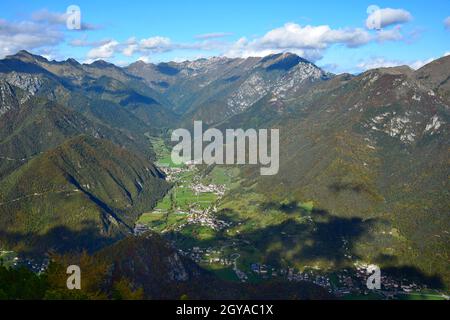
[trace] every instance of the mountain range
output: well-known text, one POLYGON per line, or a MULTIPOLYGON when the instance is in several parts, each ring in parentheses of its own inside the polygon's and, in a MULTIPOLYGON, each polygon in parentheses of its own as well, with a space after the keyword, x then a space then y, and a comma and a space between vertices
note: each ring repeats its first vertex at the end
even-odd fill
MULTIPOLYGON (((448 264, 450 251, 449 154, 450 56, 442 57, 415 71, 406 66, 374 69, 358 75, 329 73, 295 54, 285 53, 247 59, 219 57, 190 61, 153 64, 140 61, 123 68, 104 61, 82 64, 74 60, 52 61, 25 51, 21 51, 0 61, 0 244, 30 254, 41 254, 51 249, 64 252, 76 249, 98 250, 130 235, 140 214, 152 208, 171 186, 154 163, 157 158, 147 136, 164 136, 172 129, 191 126, 194 120, 201 120, 210 127, 227 128, 280 128, 280 172, 275 177, 260 177, 258 168, 248 166, 241 168, 240 177, 251 190, 261 193, 270 202, 312 200, 316 208, 339 219, 359 219, 368 226, 367 234, 354 243, 356 255, 391 266, 413 266, 426 275, 438 275, 447 286, 450 282, 448 264)), ((244 197, 240 192, 229 197, 244 197)))

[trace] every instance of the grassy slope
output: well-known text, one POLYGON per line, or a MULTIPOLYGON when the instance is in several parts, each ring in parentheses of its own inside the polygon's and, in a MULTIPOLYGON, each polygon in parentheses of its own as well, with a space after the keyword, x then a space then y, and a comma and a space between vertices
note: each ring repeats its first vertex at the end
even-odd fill
POLYGON ((106 141, 84 136, 80 136, 68 141, 62 145, 35 158, 2 180, 1 186, 0 215, 2 230, 2 238, 9 240, 24 250, 30 249, 47 250, 52 246, 64 248, 77 246, 77 241, 88 248, 97 246, 94 240, 107 240, 131 230, 139 214, 153 205, 158 198, 162 196, 167 186, 152 163, 106 141), (83 235, 88 238, 82 240, 83 235), (57 239, 60 235, 64 239, 57 239))

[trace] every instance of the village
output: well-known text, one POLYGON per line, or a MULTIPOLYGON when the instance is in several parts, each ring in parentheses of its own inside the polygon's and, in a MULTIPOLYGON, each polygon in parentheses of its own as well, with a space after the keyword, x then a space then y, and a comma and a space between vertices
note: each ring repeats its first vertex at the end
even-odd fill
MULTIPOLYGON (((196 169, 193 164, 182 167, 178 167, 162 166, 161 169, 166 176, 166 180, 174 184, 174 198, 170 199, 170 205, 177 215, 185 215, 186 219, 185 223, 177 225, 175 230, 178 231, 190 224, 196 224, 207 227, 217 231, 227 228, 231 225, 224 221, 217 219, 214 214, 217 210, 216 202, 220 200, 225 194, 227 188, 223 185, 209 183, 204 185, 195 174, 192 180, 185 179, 185 176, 193 173, 196 169), (176 189, 189 189, 192 193, 193 201, 187 205, 177 203, 176 194, 176 189), (199 201, 198 199, 201 194, 214 195, 214 201, 199 201)), ((161 213, 168 210, 157 208, 153 211, 161 213)))
MULTIPOLYGON (((278 279, 283 279, 290 282, 311 282, 326 289, 331 293, 339 297, 352 296, 363 296, 373 294, 385 299, 391 299, 400 294, 418 293, 428 288, 403 279, 395 279, 381 273, 381 290, 371 290, 367 288, 368 270, 368 265, 360 262, 355 262, 353 268, 346 268, 330 273, 317 267, 304 267, 300 270, 290 266, 282 268, 271 266, 262 263, 254 262, 247 265, 239 262, 241 255, 240 251, 242 244, 236 239, 231 239, 224 246, 223 242, 217 247, 212 246, 202 247, 198 244, 188 248, 179 248, 173 240, 172 244, 181 255, 188 257, 205 268, 213 270, 218 268, 231 270, 234 274, 236 280, 243 283, 251 281, 264 281, 278 279)), ((228 231, 232 226, 231 222, 222 221, 216 217, 218 203, 224 196, 227 190, 224 185, 202 182, 197 168, 189 163, 182 167, 162 166, 161 168, 169 182, 173 183, 174 188, 187 188, 192 192, 193 196, 188 206, 179 205, 175 198, 170 200, 176 204, 172 209, 175 215, 185 217, 181 223, 174 224, 171 229, 162 230, 162 234, 169 231, 174 232, 179 232, 189 225, 203 226, 215 231, 228 231), (198 199, 203 194, 212 194, 216 196, 214 201, 203 203, 198 199)), ((135 232, 138 234, 146 231, 150 228, 144 224, 137 224, 135 232)), ((348 249, 346 241, 344 241, 345 257, 353 261, 348 249)), ((168 209, 154 208, 154 214, 165 214, 168 209)))
POLYGON ((12 251, 4 250, 0 250, 0 266, 15 268, 24 267, 38 274, 44 272, 47 268, 49 263, 49 259, 45 258, 40 260, 28 258, 26 259, 20 257, 16 252, 12 251))
POLYGON ((279 268, 254 262, 245 267, 249 270, 244 271, 238 268, 239 253, 224 254, 223 249, 193 247, 186 250, 178 249, 179 253, 190 258, 202 266, 220 266, 224 268, 231 268, 235 273, 238 280, 244 283, 249 280, 249 273, 252 273, 252 278, 261 281, 278 279, 282 279, 292 282, 310 282, 325 288, 331 293, 339 297, 351 295, 357 295, 362 296, 375 293, 387 299, 391 299, 400 294, 420 293, 428 288, 424 285, 420 285, 405 279, 400 280, 381 274, 381 290, 370 290, 367 286, 367 280, 370 274, 368 271, 368 265, 360 262, 354 264, 354 268, 347 268, 330 274, 317 268, 309 267, 302 271, 297 270, 293 267, 279 268))

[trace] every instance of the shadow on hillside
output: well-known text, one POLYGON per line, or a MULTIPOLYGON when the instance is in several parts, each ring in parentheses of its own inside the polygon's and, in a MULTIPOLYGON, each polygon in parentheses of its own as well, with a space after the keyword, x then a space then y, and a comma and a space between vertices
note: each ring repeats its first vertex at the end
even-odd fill
POLYGON ((299 208, 298 202, 294 201, 292 201, 288 203, 270 202, 266 202, 261 204, 260 207, 261 211, 265 212, 266 211, 276 210, 288 214, 297 213, 302 210, 305 210, 300 207, 299 208))
MULTIPOLYGON (((333 216, 324 210, 318 209, 314 209, 311 214, 311 218, 300 222, 294 217, 278 225, 269 226, 263 229, 252 231, 241 236, 250 240, 261 252, 265 252, 266 263, 272 264, 277 261, 281 261, 287 258, 308 263, 319 260, 324 260, 338 266, 350 260, 346 257, 359 258, 354 249, 355 243, 359 238, 368 234, 375 220, 363 220, 359 218, 349 218, 333 216)), ((305 210, 292 204, 282 206, 283 211, 292 215, 296 213, 302 216, 305 210)))
POLYGON ((444 283, 442 278, 437 275, 427 275, 417 268, 412 266, 407 266, 399 264, 398 258, 395 256, 384 254, 380 254, 374 259, 374 263, 381 266, 382 274, 392 277, 396 279, 403 279, 416 282, 416 283, 425 284, 432 288, 437 289, 444 289, 445 287, 444 283))
POLYGON ((367 191, 367 189, 364 185, 356 183, 337 183, 337 182, 329 185, 328 187, 331 191, 335 193, 339 193, 345 191, 350 191, 358 193, 363 193, 361 192, 367 191))
MULTIPOLYGON (((270 202, 261 205, 262 210, 270 210, 274 209, 289 214, 289 219, 279 224, 269 226, 259 229, 244 231, 232 238, 225 233, 217 233, 222 238, 227 238, 231 240, 236 240, 240 243, 246 243, 261 253, 263 262, 277 267, 283 261, 290 261, 295 260, 307 263, 320 260, 329 262, 334 265, 338 266, 350 261, 347 257, 351 256, 353 260, 359 258, 354 247, 358 239, 369 235, 371 227, 378 221, 374 220, 364 220, 356 218, 337 217, 322 209, 314 209, 309 213, 295 203, 279 204, 270 202)), ((182 240, 188 243, 195 243, 205 247, 211 245, 211 240, 202 241, 195 238, 193 234, 178 235, 178 240, 182 240)), ((240 221, 236 220, 232 210, 220 212, 221 219, 231 221, 235 227, 240 221)))
POLYGON ((238 213, 234 210, 228 208, 224 208, 219 211, 215 214, 215 217, 220 220, 227 221, 225 222, 231 223, 232 227, 240 223, 244 224, 250 220, 249 218, 244 218, 240 217, 238 213))
MULTIPOLYGON (((292 203, 284 205, 279 205, 272 203, 266 203, 260 208, 274 209, 283 211, 289 214, 289 219, 280 224, 268 226, 264 228, 243 232, 231 238, 227 233, 219 233, 220 239, 235 240, 241 244, 248 244, 241 248, 241 252, 249 249, 253 256, 256 250, 261 258, 254 263, 263 263, 277 267, 287 263, 292 266, 292 261, 297 261, 305 265, 313 265, 318 262, 329 262, 335 269, 346 268, 356 260, 363 258, 357 255, 356 245, 361 239, 371 239, 371 230, 374 225, 383 221, 376 219, 365 220, 358 218, 350 218, 334 216, 324 209, 313 209, 310 214, 305 215, 305 210, 292 203)), ((388 267, 398 265, 398 259, 394 256, 379 254, 373 262, 382 266, 382 273, 393 277, 398 280, 405 279, 422 284, 426 284, 430 287, 436 289, 444 288, 443 279, 436 275, 427 275, 419 269, 411 266, 388 267)), ((194 243, 198 246, 207 247, 211 245, 211 240, 200 241, 192 235, 182 234, 183 241, 194 243)), ((220 212, 222 217, 233 216, 233 210, 220 212)), ((232 218, 233 225, 237 225, 239 221, 232 218)))
POLYGON ((24 233, 0 231, 0 243, 6 245, 4 246, 18 252, 24 256, 31 257, 41 257, 50 251, 58 253, 75 252, 80 252, 84 250, 92 252, 111 244, 123 237, 119 234, 113 236, 101 235, 97 226, 92 223, 84 223, 81 230, 72 230, 63 226, 53 228, 44 234, 32 233, 24 233))

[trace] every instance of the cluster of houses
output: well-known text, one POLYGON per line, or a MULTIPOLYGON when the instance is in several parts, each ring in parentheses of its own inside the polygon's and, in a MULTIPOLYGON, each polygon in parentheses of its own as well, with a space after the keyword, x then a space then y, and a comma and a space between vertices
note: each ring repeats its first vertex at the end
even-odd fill
MULTIPOLYGON (((193 164, 187 163, 186 166, 180 167, 171 167, 167 165, 160 165, 160 168, 166 176, 166 180, 176 183, 178 187, 185 187, 184 184, 189 183, 189 187, 196 196, 202 193, 214 193, 219 199, 224 196, 226 189, 224 185, 209 184, 207 185, 201 183, 199 177, 194 177, 193 181, 184 181, 182 178, 182 174, 196 169, 193 164)), ((231 225, 224 221, 217 219, 214 215, 217 210, 216 206, 212 205, 205 209, 201 208, 197 203, 192 203, 187 211, 185 211, 180 208, 177 209, 176 214, 185 214, 187 218, 186 222, 179 224, 173 228, 173 231, 181 231, 186 225, 196 224, 207 227, 217 231, 228 227, 231 225)), ((137 225, 135 229, 135 234, 139 234, 149 229, 142 225, 137 225)), ((162 209, 155 209, 154 212, 162 212, 162 209)))
POLYGON ((233 267, 233 269, 236 275, 241 282, 247 282, 248 278, 247 274, 239 269, 237 267, 236 262, 233 267))
POLYGON ((42 260, 29 259, 25 259, 18 256, 12 251, 8 251, 0 250, 0 259, 4 266, 9 267, 16 268, 21 267, 25 267, 32 271, 36 273, 41 273, 46 270, 50 260, 46 258, 42 260))
POLYGON ((210 228, 217 231, 230 227, 232 224, 218 219, 212 214, 217 211, 217 207, 210 207, 204 210, 190 209, 187 220, 187 224, 199 224, 210 228))
MULTIPOLYGON (((399 280, 385 275, 381 271, 380 283, 381 281, 381 286, 384 291, 390 291, 397 292, 410 293, 415 291, 419 291, 427 287, 426 286, 422 286, 413 282, 406 280, 408 279, 403 279, 399 280)), ((359 280, 364 281, 367 279, 368 273, 367 274, 368 265, 361 263, 355 263, 356 271, 355 277, 359 280)))
POLYGON ((224 185, 220 185, 212 184, 204 185, 200 183, 196 183, 198 184, 193 184, 191 187, 195 194, 197 195, 201 193, 213 193, 220 197, 222 197, 225 193, 226 189, 224 185))
POLYGON ((139 223, 135 225, 134 231, 134 235, 137 236, 138 236, 145 233, 145 232, 149 231, 149 227, 143 224, 139 224, 139 223))
MULTIPOLYGON (((297 271, 291 267, 278 269, 264 264, 252 263, 250 267, 251 272, 263 279, 277 278, 283 278, 289 281, 304 281, 314 283, 327 289, 328 291, 340 296, 348 294, 366 294, 370 292, 366 284, 368 277, 368 265, 359 263, 355 263, 355 270, 351 269, 344 269, 335 273, 333 283, 330 279, 330 276, 322 272, 315 272, 313 268, 306 271, 297 271)), ((238 254, 233 254, 228 257, 224 257, 222 250, 216 250, 212 248, 206 248, 194 247, 188 250, 179 250, 182 255, 187 256, 198 263, 207 264, 221 265, 225 267, 231 267, 240 281, 245 283, 248 279, 248 275, 243 271, 238 269, 237 264, 238 254)), ((189 212, 182 212, 187 215, 187 222, 177 226, 176 230, 180 230, 187 225, 192 224, 197 224, 208 227, 216 231, 229 228, 231 224, 216 218, 214 214, 218 209, 213 205, 206 209, 200 209, 194 206, 190 207, 189 212)), ((386 296, 401 293, 417 292, 427 287, 421 286, 413 282, 409 282, 405 279, 399 280, 394 279, 385 275, 381 274, 381 282, 382 288, 381 290, 386 296)), ((189 186, 196 195, 203 193, 215 193, 219 198, 223 197, 226 191, 225 186, 212 184, 204 185, 198 179, 194 179, 189 186)), ((187 164, 187 167, 179 168, 163 167, 162 169, 166 175, 166 180, 181 183, 180 179, 180 174, 188 171, 193 170, 193 164, 187 164)), ((346 258, 353 259, 348 250, 348 242, 343 238, 346 258)), ((137 225, 135 232, 138 233, 148 230, 143 226, 137 225)))
POLYGON ((165 165, 161 165, 161 164, 157 167, 164 173, 166 177, 165 176, 166 181, 171 182, 172 182, 176 181, 181 173, 189 171, 189 169, 181 167, 172 167, 165 165))
POLYGON ((282 268, 278 270, 275 268, 264 264, 252 263, 251 266, 251 271, 265 279, 279 277, 287 279, 289 281, 305 281, 312 282, 323 287, 328 288, 330 291, 332 287, 329 277, 321 274, 316 274, 311 270, 309 270, 304 272, 300 271, 296 272, 294 268, 289 267, 285 269, 282 268))
MULTIPOLYGON (((328 291, 340 296, 348 294, 367 294, 371 291, 367 287, 366 283, 369 275, 367 271, 368 265, 362 264, 357 264, 355 270, 345 269, 336 274, 337 283, 332 284, 329 276, 322 273, 317 273, 310 269, 307 271, 297 271, 293 268, 281 269, 277 269, 264 264, 253 263, 250 270, 264 279, 279 277, 285 278, 289 281, 302 281, 311 282, 328 289, 328 291)), ((382 293, 388 297, 392 297, 399 293, 419 292, 427 287, 421 286, 404 278, 400 281, 384 275, 381 275, 382 293)))
POLYGON ((221 250, 216 250, 212 248, 206 248, 194 247, 186 250, 178 249, 178 250, 181 255, 186 256, 198 263, 205 264, 215 264, 225 266, 231 266, 233 263, 232 259, 222 257, 222 253, 221 250))

